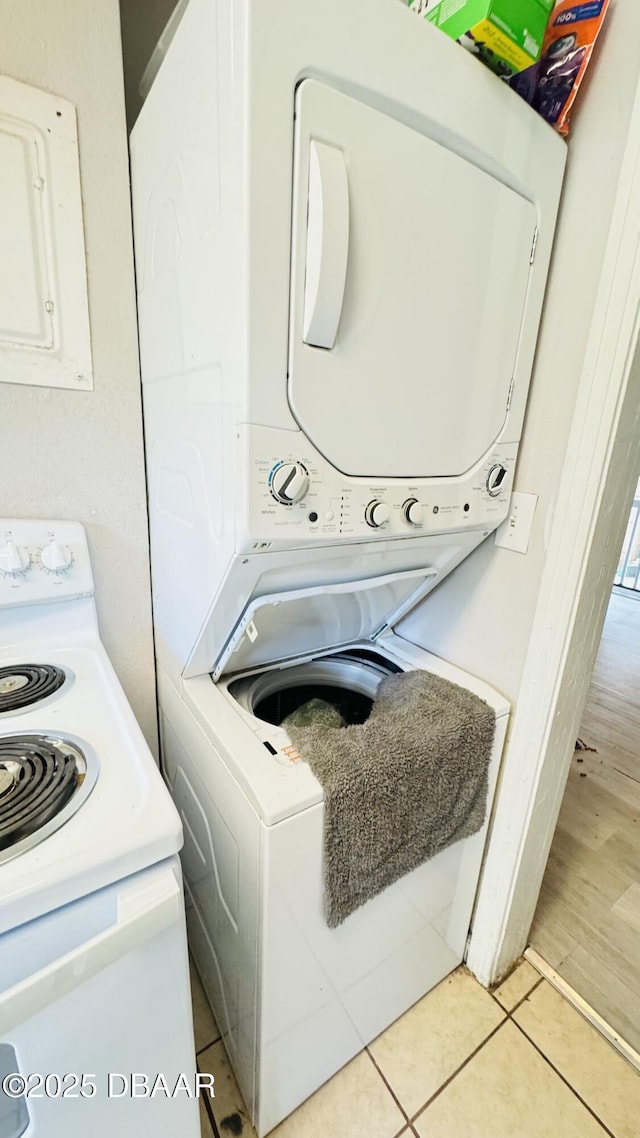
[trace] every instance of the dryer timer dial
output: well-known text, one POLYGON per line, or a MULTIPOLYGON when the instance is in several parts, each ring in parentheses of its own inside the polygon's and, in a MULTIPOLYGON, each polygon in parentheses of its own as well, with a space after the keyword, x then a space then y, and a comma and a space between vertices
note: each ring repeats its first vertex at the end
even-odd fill
POLYGON ((486 487, 490 496, 497 497, 500 493, 503 487, 504 482, 507 475, 507 469, 500 463, 496 463, 490 468, 486 482, 486 487))
POLYGON ((279 503, 289 505, 301 500, 305 495, 309 487, 309 475, 306 469, 300 462, 282 462, 273 469, 270 479, 270 491, 279 503))

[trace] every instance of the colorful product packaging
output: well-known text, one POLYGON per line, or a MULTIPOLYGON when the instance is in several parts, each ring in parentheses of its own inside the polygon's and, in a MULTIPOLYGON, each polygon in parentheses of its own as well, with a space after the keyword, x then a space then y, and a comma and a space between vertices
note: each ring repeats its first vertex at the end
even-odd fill
POLYGON ((507 78, 531 66, 539 57, 549 16, 555 0, 410 0, 409 7, 458 41, 502 77, 507 78))
POLYGON ((510 84, 540 115, 563 135, 568 134, 570 112, 588 65, 609 4, 609 0, 590 0, 580 3, 570 0, 559 0, 551 15, 544 41, 541 58, 536 64, 511 79, 510 84))

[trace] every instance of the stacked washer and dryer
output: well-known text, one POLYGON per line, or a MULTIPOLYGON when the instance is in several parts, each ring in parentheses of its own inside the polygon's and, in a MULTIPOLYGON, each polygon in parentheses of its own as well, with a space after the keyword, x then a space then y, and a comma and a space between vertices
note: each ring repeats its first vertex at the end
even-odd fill
POLYGON ((262 1136, 463 959, 487 829, 448 848, 329 930, 323 916, 323 790, 281 726, 288 713, 314 695, 337 695, 350 722, 365 718, 385 674, 414 669, 430 670, 478 693, 496 710, 497 729, 489 776, 491 802, 509 710, 500 694, 403 638, 403 619, 507 516, 566 157, 564 144, 514 93, 438 31, 394 0, 260 0, 190 0, 132 133, 132 176, 164 771, 185 824, 184 865, 193 952, 256 1129, 262 1136))

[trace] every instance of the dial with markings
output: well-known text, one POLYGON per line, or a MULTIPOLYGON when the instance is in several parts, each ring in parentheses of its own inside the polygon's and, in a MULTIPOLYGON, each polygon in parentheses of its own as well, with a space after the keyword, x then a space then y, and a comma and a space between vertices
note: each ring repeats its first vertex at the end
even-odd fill
POLYGON ((309 474, 305 467, 300 462, 281 462, 273 470, 270 477, 270 490, 275 499, 282 504, 289 505, 302 500, 307 492, 309 485, 309 474))
POLYGON ((414 497, 405 501, 402 508, 405 519, 410 525, 418 526, 422 523, 423 517, 423 510, 419 501, 414 497))
POLYGON ((17 578, 25 575, 31 567, 31 561, 28 552, 24 549, 19 547, 10 537, 0 549, 0 575, 7 577, 12 577, 17 578))
POLYGON ((374 498, 366 507, 365 512, 365 519, 368 525, 374 528, 379 528, 385 524, 390 519, 390 509, 386 502, 374 498))
POLYGON ((487 476, 486 487, 489 494, 493 497, 497 497, 500 493, 507 475, 507 470, 505 466, 500 463, 496 463, 491 468, 487 476))
POLYGON ((40 562, 43 569, 48 573, 60 576, 66 574, 73 564, 73 555, 68 549, 60 544, 57 540, 53 539, 40 552, 40 562))

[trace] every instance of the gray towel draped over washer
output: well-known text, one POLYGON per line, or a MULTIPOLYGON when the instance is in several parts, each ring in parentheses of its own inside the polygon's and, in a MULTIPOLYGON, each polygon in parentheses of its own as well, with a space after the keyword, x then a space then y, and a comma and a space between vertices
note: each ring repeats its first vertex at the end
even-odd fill
POLYGON ((423 669, 389 676, 381 682, 370 716, 364 724, 343 727, 322 725, 296 726, 295 721, 283 724, 302 757, 307 761, 324 789, 324 872, 326 917, 329 927, 334 927, 376 894, 448 846, 479 831, 485 819, 489 764, 495 731, 495 712, 474 693, 423 669))

